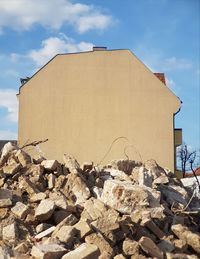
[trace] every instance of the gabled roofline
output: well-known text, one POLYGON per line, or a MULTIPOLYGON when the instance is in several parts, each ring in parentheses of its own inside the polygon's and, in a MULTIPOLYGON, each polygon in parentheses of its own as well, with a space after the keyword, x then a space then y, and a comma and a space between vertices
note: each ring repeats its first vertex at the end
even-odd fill
POLYGON ((143 64, 159 82, 163 84, 163 86, 167 88, 172 94, 173 95, 179 99, 180 103, 180 107, 177 112, 174 113, 175 116, 179 111, 180 111, 182 102, 180 98, 165 84, 154 74, 147 65, 142 62, 140 58, 139 58, 129 49, 107 49, 95 50, 94 46, 93 49, 94 50, 80 52, 68 53, 59 53, 57 54, 53 57, 44 65, 32 75, 29 79, 29 80, 19 87, 19 94, 18 92, 17 96, 20 95, 20 91, 23 86, 24 86, 34 77, 43 69, 53 60, 58 56, 69 55, 85 54, 93 52, 106 51, 104 52, 113 51, 124 51, 124 50, 128 51, 138 60, 143 64))
MULTIPOLYGON (((24 86, 34 77, 43 69, 53 60, 58 56, 69 55, 85 54, 86 53, 96 52, 96 50, 91 50, 89 51, 78 52, 68 53, 59 53, 57 54, 53 57, 45 64, 30 77, 28 81, 27 81, 19 87, 19 93, 18 91, 17 96, 20 95, 20 91, 23 86, 24 86)), ((103 51, 121 51, 126 50, 130 51, 127 49, 108 49, 110 50, 104 49, 106 50, 100 50, 103 51)))

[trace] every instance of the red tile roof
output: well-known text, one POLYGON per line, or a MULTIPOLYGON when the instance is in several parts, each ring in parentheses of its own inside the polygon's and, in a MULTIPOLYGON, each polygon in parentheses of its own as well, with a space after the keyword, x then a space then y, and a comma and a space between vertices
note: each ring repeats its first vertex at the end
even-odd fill
POLYGON ((154 73, 154 75, 158 77, 158 79, 166 85, 166 82, 164 73, 154 73))
MULTIPOLYGON (((200 176, 200 167, 197 168, 193 171, 195 171, 195 175, 198 176, 200 176)), ((186 173, 185 177, 194 177, 194 176, 193 172, 190 172, 186 173)))

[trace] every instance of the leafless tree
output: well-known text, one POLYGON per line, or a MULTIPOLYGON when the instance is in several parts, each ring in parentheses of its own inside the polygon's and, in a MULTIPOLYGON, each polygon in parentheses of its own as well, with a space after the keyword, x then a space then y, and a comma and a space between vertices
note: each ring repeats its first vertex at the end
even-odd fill
POLYGON ((183 179, 185 176, 186 172, 192 168, 192 172, 194 171, 193 168, 198 157, 198 153, 200 153, 196 150, 191 150, 187 144, 184 143, 178 148, 177 155, 179 167, 183 173, 183 179))

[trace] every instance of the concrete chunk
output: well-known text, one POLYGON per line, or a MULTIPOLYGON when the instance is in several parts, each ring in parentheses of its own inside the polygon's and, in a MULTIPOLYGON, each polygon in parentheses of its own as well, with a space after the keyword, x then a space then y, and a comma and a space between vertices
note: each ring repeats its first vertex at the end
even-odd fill
POLYGON ((21 219, 24 219, 27 215, 29 212, 29 207, 21 202, 17 202, 16 204, 11 210, 13 213, 15 215, 21 219))
POLYGON ((31 255, 35 258, 40 259, 59 259, 65 254, 67 250, 63 247, 57 244, 39 244, 34 246, 33 246, 31 251, 31 255))
POLYGON ((180 225, 182 224, 178 224, 176 225, 172 225, 171 229, 176 236, 180 239, 184 241, 190 246, 198 253, 200 253, 200 235, 192 232, 185 226, 180 225))
POLYGON ((40 221, 45 221, 49 219, 52 215, 54 211, 55 207, 55 205, 54 201, 53 201, 49 199, 44 199, 46 200, 42 200, 38 206, 35 211, 35 218, 40 221))
POLYGON ((45 169, 53 171, 56 170, 59 164, 57 160, 43 160, 41 164, 43 166, 44 166, 45 169))
POLYGON ((159 259, 163 259, 164 257, 163 253, 158 247, 150 238, 146 237, 143 236, 139 241, 139 244, 140 246, 144 251, 145 252, 152 257, 155 257, 159 259))
POLYGON ((17 229, 16 224, 15 222, 11 224, 4 227, 3 228, 2 234, 3 236, 3 240, 6 240, 10 242, 15 242, 17 238, 17 229))
POLYGON ((8 207, 12 205, 12 198, 13 194, 12 196, 12 191, 7 189, 0 189, 0 208, 8 207))
POLYGON ((68 244, 69 246, 73 240, 74 237, 77 232, 77 230, 72 226, 64 226, 60 228, 54 236, 55 237, 57 237, 60 241, 68 244))
POLYGON ((90 244, 82 243, 79 247, 63 256, 62 259, 76 259, 74 258, 81 259, 91 259, 98 258, 98 257, 100 254, 98 247, 94 245, 90 244))

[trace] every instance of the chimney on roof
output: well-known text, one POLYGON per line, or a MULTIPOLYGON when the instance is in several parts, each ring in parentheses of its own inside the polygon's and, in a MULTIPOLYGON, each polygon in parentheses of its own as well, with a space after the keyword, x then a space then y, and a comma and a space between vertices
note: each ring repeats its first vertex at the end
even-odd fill
POLYGON ((93 51, 103 51, 107 50, 107 47, 105 47, 93 46, 93 51))
POLYGON ((155 77, 156 75, 157 77, 160 81, 166 85, 166 82, 164 73, 154 73, 155 77))

